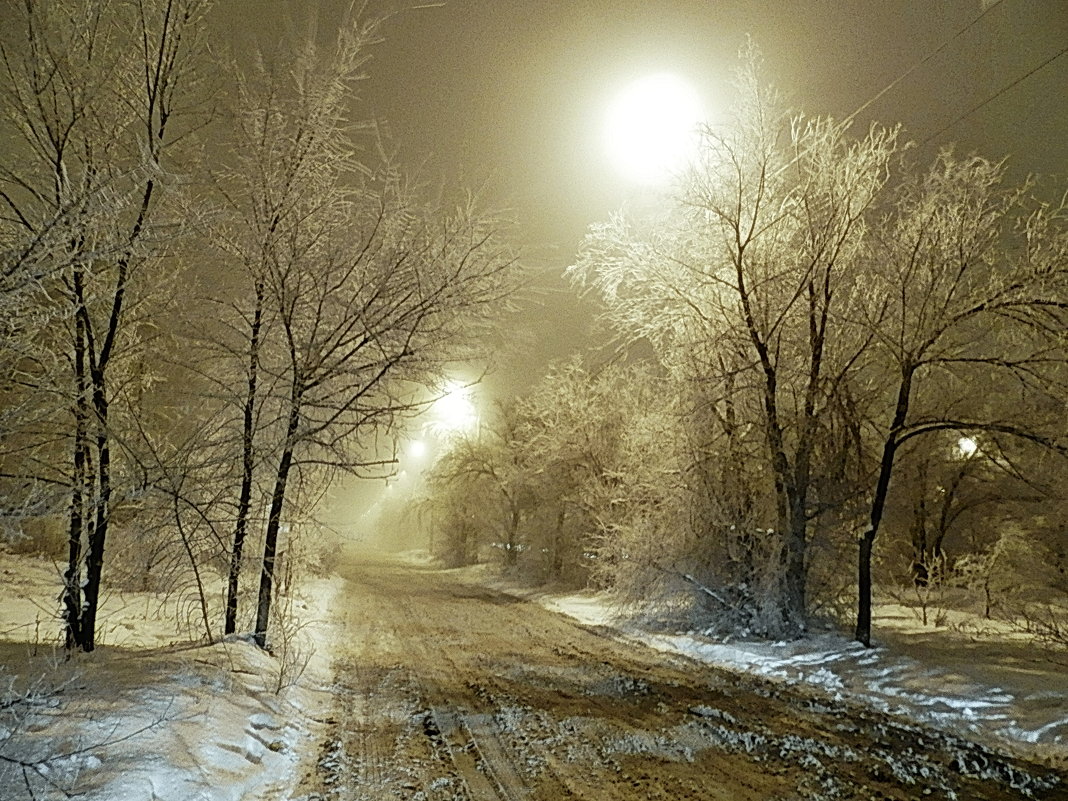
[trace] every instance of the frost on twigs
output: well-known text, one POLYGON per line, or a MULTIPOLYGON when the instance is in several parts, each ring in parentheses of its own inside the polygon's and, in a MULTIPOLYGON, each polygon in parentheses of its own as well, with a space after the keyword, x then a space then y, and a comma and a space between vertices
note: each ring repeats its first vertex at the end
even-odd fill
POLYGON ((296 684, 304 674, 315 653, 309 629, 310 621, 302 620, 294 609, 292 599, 287 597, 280 606, 272 622, 268 640, 268 650, 274 661, 270 669, 271 673, 269 677, 272 692, 277 695, 296 684))

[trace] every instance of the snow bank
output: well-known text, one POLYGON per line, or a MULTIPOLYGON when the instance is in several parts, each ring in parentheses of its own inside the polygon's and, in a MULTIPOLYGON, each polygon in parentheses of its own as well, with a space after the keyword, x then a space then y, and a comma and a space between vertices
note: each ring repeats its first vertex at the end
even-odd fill
MULTIPOLYGON (((722 668, 755 674, 769 679, 821 688, 836 700, 849 699, 944 730, 994 744, 1057 764, 1068 764, 1068 678, 1054 665, 1035 661, 1015 686, 1000 686, 974 681, 959 660, 965 658, 951 648, 940 650, 933 637, 925 641, 923 659, 916 659, 887 646, 868 649, 837 634, 818 634, 794 642, 717 641, 696 633, 663 634, 641 629, 612 610, 611 601, 604 594, 529 595, 546 607, 571 617, 584 624, 614 628, 620 634, 660 650, 681 655, 722 668)), ((981 658, 981 647, 970 650, 971 659, 981 658)))
POLYGON ((248 642, 233 642, 198 650, 185 664, 169 671, 157 686, 145 689, 132 705, 123 701, 101 711, 78 734, 88 742, 113 740, 132 727, 150 726, 144 732, 96 751, 103 762, 87 778, 95 787, 83 797, 90 801, 195 801, 239 801, 246 798, 283 798, 297 784, 302 754, 315 753, 315 728, 305 711, 318 705, 307 689, 299 687, 277 696, 270 685, 277 667, 267 655, 248 642))
MULTIPOLYGON (((11 685, 11 693, 23 697, 31 686, 35 695, 31 703, 19 703, 16 714, 0 722, 0 755, 40 764, 27 774, 34 796, 26 791, 21 769, 0 759, 0 798, 60 798, 71 789, 87 801, 226 801, 287 799, 316 758, 332 699, 332 660, 340 625, 333 613, 343 581, 335 577, 310 581, 293 603, 300 615, 303 657, 296 670, 242 638, 200 647, 121 648, 109 644, 89 654, 76 654, 68 661, 31 633, 38 625, 36 616, 47 609, 39 598, 54 580, 50 566, 5 554, 5 573, 18 578, 0 588, 0 635, 0 688, 11 685)), ((106 623, 115 630, 136 632, 136 641, 167 642, 166 624, 156 634, 144 616, 150 605, 127 600, 110 608, 106 623)), ((55 621, 47 620, 50 635, 55 621)))

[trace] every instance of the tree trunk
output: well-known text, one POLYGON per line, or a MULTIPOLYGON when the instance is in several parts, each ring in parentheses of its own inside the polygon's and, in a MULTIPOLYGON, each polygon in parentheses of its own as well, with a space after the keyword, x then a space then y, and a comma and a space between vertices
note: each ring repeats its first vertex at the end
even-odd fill
POLYGON ((86 396, 84 337, 81 318, 77 317, 75 323, 75 340, 74 357, 76 396, 74 409, 75 425, 73 449, 73 466, 68 535, 68 557, 67 568, 64 573, 63 608, 65 649, 70 650, 81 644, 81 573, 82 541, 85 525, 85 499, 88 474, 87 463, 87 423, 89 412, 86 396))
POLYGON ((514 567, 517 561, 518 553, 517 533, 520 520, 520 511, 513 507, 510 511, 509 527, 506 545, 506 565, 509 567, 514 567))
POLYGON ((566 511, 566 507, 561 503, 558 510, 552 536, 548 574, 548 580, 552 582, 560 579, 562 575, 564 562, 563 555, 563 534, 566 511))
POLYGON ((800 634, 803 630, 805 614, 804 599, 804 560, 806 521, 797 514, 798 499, 781 426, 779 425, 777 407, 777 375, 769 360, 762 356, 765 361, 765 384, 763 390, 765 414, 766 439, 772 461, 777 511, 777 532, 783 543, 780 612, 787 635, 800 634))
POLYGON ((869 527, 861 537, 859 543, 858 574, 858 611, 855 635, 855 639, 867 647, 871 647, 872 586, 871 573, 871 562, 872 550, 876 532, 869 527))
POLYGON ((763 388, 766 434, 773 469, 777 511, 777 531, 783 542, 780 612, 786 636, 796 636, 804 633, 806 620, 805 563, 807 540, 807 520, 805 514, 805 492, 796 483, 799 473, 805 472, 804 468, 792 470, 786 448, 785 438, 778 418, 777 373, 765 351, 760 355, 764 366, 765 383, 763 388))
POLYGON ((295 399, 291 408, 287 428, 286 443, 278 465, 265 537, 254 640, 259 647, 265 648, 269 621, 277 545, 288 477, 292 465, 293 453, 300 415, 299 408, 299 400, 295 399))
POLYGON ((98 608, 105 545, 110 517, 111 473, 109 435, 107 430, 109 410, 102 371, 94 371, 93 382, 93 405, 96 416, 97 434, 97 491, 95 521, 89 537, 83 605, 81 620, 81 649, 87 653, 95 649, 95 625, 98 608))
POLYGON ((787 634, 796 636, 805 632, 806 626, 807 601, 806 594, 806 571, 805 566, 807 542, 807 520, 803 509, 797 508, 805 503, 802 498, 796 497, 791 500, 791 512, 787 534, 784 558, 784 575, 783 579, 784 595, 783 618, 787 634))
MULTIPOLYGON (((753 492, 741 471, 746 461, 740 439, 735 400, 735 383, 734 376, 721 356, 719 365, 725 381, 723 427, 727 437, 729 458, 723 468, 720 480, 730 504, 731 525, 726 531, 726 552, 740 565, 741 575, 735 576, 736 582, 751 587, 756 586, 756 566, 752 530, 753 492)), ((713 491, 706 489, 706 495, 713 491)))
POLYGON ((920 464, 918 475, 918 483, 919 487, 913 511, 912 541, 913 551, 912 577, 915 586, 919 588, 927 587, 931 578, 930 573, 931 566, 928 537, 927 481, 928 483, 927 460, 923 459, 920 464))
MULTIPOLYGON (((811 277, 807 284, 809 335, 809 369, 806 384, 802 419, 794 455, 793 475, 785 483, 789 513, 786 541, 784 588, 785 594, 784 620, 788 633, 798 635, 807 629, 806 561, 807 550, 808 500, 811 479, 811 464, 817 429, 817 409, 830 296, 830 271, 828 266, 819 291, 811 277)), ((782 435, 778 434, 778 448, 783 448, 782 435)), ((781 462, 787 464, 784 452, 781 462)))
POLYGON ((795 477, 787 454, 784 433, 778 414, 778 370, 770 349, 756 321, 750 291, 747 287, 742 252, 735 255, 734 265, 738 296, 743 312, 748 337, 759 359, 763 380, 761 391, 763 403, 765 435, 772 467, 776 500, 777 535, 783 538, 783 575, 781 582, 780 613, 789 633, 799 633, 798 620, 803 625, 805 615, 804 602, 804 576, 805 520, 798 520, 795 511, 799 501, 794 482, 795 477))
POLYGON ((887 496, 897 447, 897 435, 895 430, 885 443, 876 487, 871 506, 869 526, 861 537, 859 543, 858 588, 858 606, 855 639, 870 648, 871 636, 872 592, 871 559, 874 541, 880 526, 887 496))
POLYGON ((236 630, 238 595, 238 585, 244 543, 246 535, 253 483, 254 457, 254 421, 258 371, 258 351, 264 292, 263 280, 257 280, 255 287, 255 310, 250 334, 249 355, 249 368, 247 390, 243 413, 242 460, 242 479, 229 568, 224 625, 224 634, 233 634, 236 630))
POLYGON ((871 504, 869 525, 859 541, 858 590, 858 606, 855 639, 870 648, 871 636, 872 590, 871 571, 871 560, 873 545, 881 523, 893 470, 899 439, 907 418, 911 397, 911 386, 914 369, 910 364, 902 367, 902 376, 893 419, 884 444, 879 473, 871 504))

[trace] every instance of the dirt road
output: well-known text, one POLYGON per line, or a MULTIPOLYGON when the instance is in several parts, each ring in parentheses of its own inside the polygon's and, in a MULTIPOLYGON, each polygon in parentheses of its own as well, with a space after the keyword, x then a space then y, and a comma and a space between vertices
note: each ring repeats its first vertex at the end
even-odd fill
POLYGON ((1019 798, 1067 799, 1068 789, 1044 769, 1014 762, 966 742, 820 696, 701 666, 633 644, 506 595, 464 583, 443 572, 379 561, 349 566, 348 612, 352 649, 337 665, 338 709, 316 771, 302 789, 308 799, 401 799, 501 801, 573 799, 704 799, 743 800, 956 798, 966 801, 1019 798))

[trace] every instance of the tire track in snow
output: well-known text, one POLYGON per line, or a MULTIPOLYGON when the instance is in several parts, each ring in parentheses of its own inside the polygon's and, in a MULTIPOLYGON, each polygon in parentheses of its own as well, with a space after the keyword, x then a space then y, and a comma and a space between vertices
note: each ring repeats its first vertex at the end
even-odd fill
MULTIPOLYGON (((992 762, 975 747, 949 743, 892 717, 752 678, 704 667, 586 627, 489 589, 462 584, 446 573, 387 563, 354 565, 350 585, 352 653, 338 665, 345 689, 337 732, 340 752, 334 784, 316 798, 344 801, 561 801, 572 797, 592 801, 763 801, 770 798, 806 800, 869 798, 910 801, 927 789, 936 797, 996 801, 1027 797, 1007 786, 1004 760, 992 762)), ((1060 789, 1030 797, 1058 799, 1060 789)))

